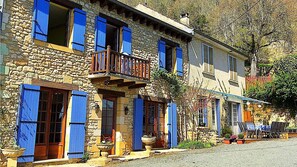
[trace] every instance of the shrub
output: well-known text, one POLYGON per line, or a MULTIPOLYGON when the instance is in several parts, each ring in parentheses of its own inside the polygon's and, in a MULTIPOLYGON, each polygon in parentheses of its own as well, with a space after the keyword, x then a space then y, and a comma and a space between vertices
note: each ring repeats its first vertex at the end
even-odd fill
POLYGON ((225 134, 225 138, 228 139, 230 139, 230 134, 225 134))
POLYGON ((184 149, 198 149, 207 148, 211 148, 213 145, 212 144, 208 142, 204 143, 200 141, 182 141, 184 142, 180 142, 178 146, 177 147, 177 148, 184 149))
POLYGON ((244 137, 244 134, 240 133, 239 135, 238 133, 238 138, 241 139, 245 138, 244 137))
POLYGON ((224 126, 221 131, 223 132, 221 133, 223 137, 224 136, 227 134, 230 134, 228 135, 232 134, 232 129, 228 126, 224 126))

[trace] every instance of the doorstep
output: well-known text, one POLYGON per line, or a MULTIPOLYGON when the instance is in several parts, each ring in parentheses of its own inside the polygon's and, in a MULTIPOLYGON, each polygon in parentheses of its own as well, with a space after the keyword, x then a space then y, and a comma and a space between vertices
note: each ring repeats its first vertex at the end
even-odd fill
POLYGON ((65 159, 51 159, 36 161, 32 162, 32 166, 37 167, 56 165, 58 165, 69 164, 78 162, 81 159, 67 159, 63 158, 65 159))

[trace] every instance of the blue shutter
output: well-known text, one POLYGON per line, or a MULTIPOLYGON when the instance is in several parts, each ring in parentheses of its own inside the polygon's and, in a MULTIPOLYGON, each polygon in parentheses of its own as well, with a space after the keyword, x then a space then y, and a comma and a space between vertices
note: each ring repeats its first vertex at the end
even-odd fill
POLYGON ((159 68, 161 69, 165 69, 166 61, 165 63, 166 57, 166 53, 165 55, 166 51, 165 52, 166 48, 166 43, 164 41, 160 40, 158 42, 158 47, 159 63, 159 68))
POLYGON ((84 52, 85 33, 86 27, 86 12, 82 10, 75 8, 74 11, 74 19, 73 32, 72 49, 84 52))
POLYGON ((143 134, 143 114, 144 106, 143 108, 144 103, 143 99, 134 98, 134 110, 133 127, 133 150, 141 150, 142 148, 142 143, 141 138, 143 134))
MULTIPOLYGON (((241 107, 240 103, 237 103, 238 119, 238 122, 242 122, 242 114, 241 107)), ((239 130, 240 132, 240 129, 239 130)))
POLYGON ((132 36, 131 29, 127 27, 123 26, 125 27, 122 27, 122 35, 123 39, 122 44, 122 53, 130 55, 132 54, 132 36))
POLYGON ((33 162, 34 158, 36 132, 37 126, 38 109, 40 92, 40 86, 31 85, 23 84, 25 85, 21 85, 21 92, 18 113, 18 120, 17 125, 18 123, 17 134, 17 143, 21 148, 25 148, 26 149, 24 153, 21 157, 18 158, 18 162, 33 162))
POLYGON ((43 41, 47 42, 48 28, 49 16, 50 0, 35 0, 34 3, 34 8, 32 28, 32 38, 43 41))
POLYGON ((105 50, 106 40, 106 19, 99 16, 97 16, 95 22, 95 51, 100 51, 105 50))
POLYGON ((208 125, 208 116, 207 103, 207 99, 204 99, 203 102, 203 109, 204 119, 205 127, 209 126, 208 125))
POLYGON ((183 76, 183 56, 182 49, 180 47, 176 47, 176 57, 177 71, 177 75, 179 76, 183 76))
POLYGON ((87 94, 86 92, 76 91, 72 91, 72 107, 70 125, 70 136, 68 158, 82 158, 82 157, 84 153, 85 133, 86 112, 87 100, 87 94))
POLYGON ((177 107, 175 103, 168 103, 168 125, 167 123, 168 127, 168 147, 171 148, 176 147, 177 145, 177 107))
POLYGON ((209 126, 208 125, 208 113, 207 106, 208 105, 204 106, 203 111, 204 115, 204 119, 205 127, 209 126))
POLYGON ((218 136, 222 135, 221 134, 221 126, 220 111, 220 100, 218 99, 216 99, 216 112, 217 126, 218 136))

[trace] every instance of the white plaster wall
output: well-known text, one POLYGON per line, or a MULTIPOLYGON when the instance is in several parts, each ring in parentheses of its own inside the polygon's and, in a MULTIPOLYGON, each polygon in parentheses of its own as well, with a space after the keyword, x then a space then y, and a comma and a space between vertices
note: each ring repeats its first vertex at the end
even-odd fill
POLYGON ((203 81, 203 88, 206 88, 212 90, 220 91, 220 87, 219 82, 224 83, 228 91, 228 93, 236 95, 242 96, 243 90, 245 87, 245 77, 244 64, 244 60, 233 55, 231 51, 229 54, 237 58, 237 62, 238 84, 233 84, 229 82, 230 76, 228 66, 228 52, 221 49, 215 46, 193 37, 193 41, 189 43, 188 47, 189 53, 189 83, 193 83, 195 79, 199 79, 199 81, 203 81), (203 74, 202 48, 202 43, 204 43, 212 47, 213 47, 214 63, 214 76, 207 75, 203 74))

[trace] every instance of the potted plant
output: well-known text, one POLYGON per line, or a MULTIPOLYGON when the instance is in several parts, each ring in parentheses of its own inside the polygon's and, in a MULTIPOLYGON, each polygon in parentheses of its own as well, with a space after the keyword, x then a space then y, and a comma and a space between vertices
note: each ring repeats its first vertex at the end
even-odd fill
POLYGON ((230 139, 231 144, 232 142, 236 142, 237 136, 236 135, 232 135, 231 134, 230 139))
POLYGON ((244 134, 242 133, 241 133, 238 135, 237 144, 244 144, 245 140, 244 138, 244 134))
POLYGON ((225 134, 224 143, 227 144, 231 144, 230 138, 230 134, 225 134))
POLYGON ((7 161, 7 164, 10 166, 17 166, 17 158, 23 154, 25 150, 25 148, 20 148, 17 144, 15 137, 16 131, 16 127, 15 125, 11 123, 13 118, 16 117, 12 114, 10 114, 8 110, 2 106, 0 109, 0 153, 6 158, 1 161, 7 161))
POLYGON ((142 141, 145 145, 146 151, 150 152, 153 144, 156 142, 156 137, 152 137, 151 135, 144 135, 141 139, 142 141))
POLYGON ((103 139, 100 144, 97 144, 98 149, 101 151, 101 155, 103 158, 107 158, 108 156, 108 152, 113 148, 114 144, 111 139, 110 137, 104 137, 103 135, 103 139))

